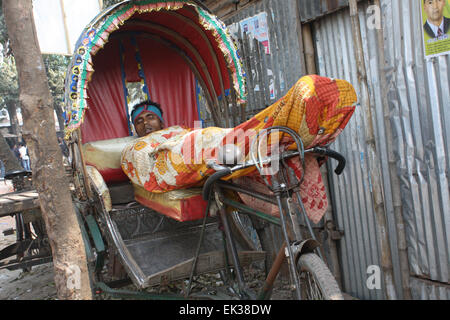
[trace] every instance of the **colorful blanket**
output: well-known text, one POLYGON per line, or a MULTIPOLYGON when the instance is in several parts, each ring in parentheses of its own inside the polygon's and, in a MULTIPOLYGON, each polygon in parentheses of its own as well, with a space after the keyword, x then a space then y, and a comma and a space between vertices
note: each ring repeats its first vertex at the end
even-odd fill
MULTIPOLYGON (((122 169, 132 182, 144 188, 148 191, 159 193, 202 185, 208 176, 215 172, 207 167, 208 160, 217 159, 219 147, 231 142, 240 148, 248 161, 250 145, 253 136, 263 129, 275 126, 284 126, 295 130, 301 137, 306 148, 328 145, 333 142, 346 126, 355 110, 357 99, 355 91, 351 84, 344 80, 337 80, 313 75, 301 78, 284 97, 249 120, 237 127, 228 129, 212 127, 203 129, 196 129, 177 127, 171 127, 135 140, 126 147, 122 153, 122 169)), ((321 190, 323 185, 319 178, 320 174, 316 161, 307 161, 306 171, 311 170, 316 181, 314 185, 321 190)), ((251 168, 239 171, 226 178, 228 180, 252 175, 256 169, 251 168)), ((285 139, 280 134, 278 140, 270 143, 279 143, 287 148, 293 148, 293 140, 285 139)), ((296 173, 299 178, 303 173, 297 167, 296 173)), ((319 210, 325 212, 326 204, 319 210)), ((306 184, 311 182, 305 179, 306 184)), ((305 200, 311 203, 311 199, 305 200)))

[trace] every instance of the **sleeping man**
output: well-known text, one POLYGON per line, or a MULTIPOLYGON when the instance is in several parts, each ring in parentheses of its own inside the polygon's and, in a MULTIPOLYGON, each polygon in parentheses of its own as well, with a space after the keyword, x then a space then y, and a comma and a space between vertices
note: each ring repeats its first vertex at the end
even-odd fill
MULTIPOLYGON (((249 159, 250 141, 260 130, 277 126, 283 126, 294 130, 300 135, 306 149, 318 146, 326 146, 333 142, 346 126, 356 108, 357 98, 353 86, 346 81, 312 75, 301 78, 284 97, 249 120, 234 128, 220 128, 212 127, 201 129, 194 129, 175 126, 163 129, 162 112, 154 105, 146 106, 145 104, 136 109, 133 120, 139 137, 127 145, 122 152, 121 163, 122 169, 132 183, 152 193, 164 193, 170 191, 202 186, 207 177, 216 172, 207 166, 210 160, 217 160, 219 148, 230 142, 240 149, 245 160, 249 159)), ((301 172, 299 161, 290 163, 298 178, 304 175, 311 175, 303 184, 310 190, 324 190, 317 162, 313 159, 306 159, 306 173, 301 172), (314 185, 308 185, 308 181, 312 181, 314 185)), ((234 172, 224 180, 246 178, 252 178, 255 182, 255 167, 234 172)), ((311 196, 311 206, 319 210, 321 216, 328 203, 317 201, 319 194, 311 196)), ((274 140, 270 143, 279 144, 286 150, 293 146, 293 141, 286 141, 280 137, 274 140)), ((307 204, 309 199, 303 199, 307 204)))
POLYGON ((131 113, 131 118, 137 134, 140 138, 154 132, 161 130, 164 128, 163 112, 159 104, 149 100, 138 104, 134 107, 131 113))

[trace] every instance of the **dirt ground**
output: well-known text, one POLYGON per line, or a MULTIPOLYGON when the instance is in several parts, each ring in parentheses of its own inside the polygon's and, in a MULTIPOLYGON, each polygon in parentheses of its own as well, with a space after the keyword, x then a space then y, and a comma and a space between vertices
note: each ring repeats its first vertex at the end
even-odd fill
MULTIPOLYGON (((53 278, 54 275, 52 262, 47 264, 33 267, 30 272, 25 272, 21 270, 10 271, 5 269, 0 270, 0 300, 56 300, 57 296, 53 278)), ((4 236, 2 231, 15 227, 14 219, 9 217, 4 217, 0 219, 0 250, 15 242, 15 235, 4 236)), ((198 277, 194 283, 193 289, 199 287, 220 288, 221 282, 218 274, 209 274, 198 277)), ((290 293, 287 289, 287 283, 283 283, 278 280, 277 287, 273 294, 272 299, 279 300, 290 299, 290 293)), ((246 279, 250 280, 250 287, 259 287, 261 284, 261 280, 256 269, 246 273, 246 279)), ((178 293, 177 289, 172 286, 168 288, 150 289, 149 292, 154 293, 160 291, 160 293, 169 293, 167 292, 178 293)), ((129 285, 121 289, 130 290, 137 290, 133 285, 129 285)), ((104 299, 109 300, 113 298, 102 295, 95 298, 102 300, 104 299)))
MULTIPOLYGON (((53 267, 51 263, 45 265, 37 266, 32 268, 31 272, 24 272, 21 270, 10 271, 6 269, 0 270, 0 300, 44 300, 56 298, 56 291, 53 280, 53 267)), ((15 229, 15 220, 11 217, 2 217, 0 220, 0 250, 12 244, 16 241, 16 234, 5 236, 2 232, 9 229, 15 229)), ((5 181, 0 181, 0 194, 8 193, 13 191, 10 183, 5 181)))
MULTIPOLYGON (((21 270, 10 271, 5 269, 0 270, 0 300, 53 300, 57 299, 56 290, 54 280, 53 263, 33 267, 30 272, 25 272, 21 270)), ((15 220, 11 217, 2 217, 0 220, 0 250, 15 242, 17 238, 15 234, 4 236, 3 231, 10 229, 15 229, 15 220)), ((277 280, 276 287, 273 293, 272 299, 279 300, 291 299, 291 295, 287 284, 277 280)), ((201 276, 197 279, 196 286, 203 284, 208 287, 220 286, 219 274, 201 276)), ((257 269, 246 274, 246 279, 250 280, 250 286, 259 287, 262 279, 257 269)), ((10 184, 0 180, 0 194, 12 192, 12 188, 10 184)), ((130 285, 123 289, 133 290, 134 286, 130 285)), ((96 299, 110 299, 110 297, 105 297, 102 295, 96 299)))
POLYGON ((0 270, 0 300, 52 300, 56 299, 56 291, 53 278, 53 266, 51 263, 45 265, 37 266, 32 268, 31 272, 24 272, 21 270, 10 271, 6 270, 0 270))
MULTIPOLYGON (((52 264, 47 264, 32 268, 31 272, 24 272, 21 270, 10 271, 5 269, 0 270, 0 300, 39 300, 52 299, 56 298, 56 291, 53 280, 53 269, 52 264)), ((9 229, 15 229, 15 220, 11 217, 2 217, 0 220, 0 250, 12 244, 16 241, 16 234, 5 236, 2 232, 9 229)), ((0 194, 5 194, 13 191, 11 184, 5 181, 0 181, 0 194)))

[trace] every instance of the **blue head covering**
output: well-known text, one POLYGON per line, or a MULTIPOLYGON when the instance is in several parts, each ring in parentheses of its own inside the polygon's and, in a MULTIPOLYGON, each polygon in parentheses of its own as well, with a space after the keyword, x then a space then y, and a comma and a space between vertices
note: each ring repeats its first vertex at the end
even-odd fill
POLYGON ((131 115, 132 123, 134 124, 137 117, 143 113, 146 112, 150 112, 156 115, 160 119, 163 124, 164 122, 161 111, 156 106, 152 105, 144 105, 133 110, 132 114, 131 115))

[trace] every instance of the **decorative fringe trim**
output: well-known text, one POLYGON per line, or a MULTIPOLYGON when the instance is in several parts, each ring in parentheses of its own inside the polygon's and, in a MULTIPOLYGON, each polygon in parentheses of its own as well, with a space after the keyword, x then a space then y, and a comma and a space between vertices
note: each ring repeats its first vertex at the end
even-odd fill
POLYGON ((199 23, 207 30, 212 32, 217 43, 225 58, 232 73, 233 86, 238 94, 238 103, 245 103, 246 98, 245 87, 245 75, 240 58, 237 52, 237 48, 223 23, 219 21, 216 17, 186 0, 172 1, 160 0, 155 3, 155 0, 148 0, 133 4, 127 3, 114 9, 113 13, 95 20, 94 24, 87 27, 78 41, 76 47, 77 48, 68 71, 69 76, 66 80, 65 95, 66 122, 65 135, 66 139, 77 129, 82 125, 87 105, 87 83, 91 80, 94 70, 92 62, 92 57, 102 49, 108 41, 109 35, 120 28, 125 22, 137 12, 141 14, 156 11, 166 10, 173 11, 181 9, 186 5, 191 5, 196 9, 199 16, 199 23))

